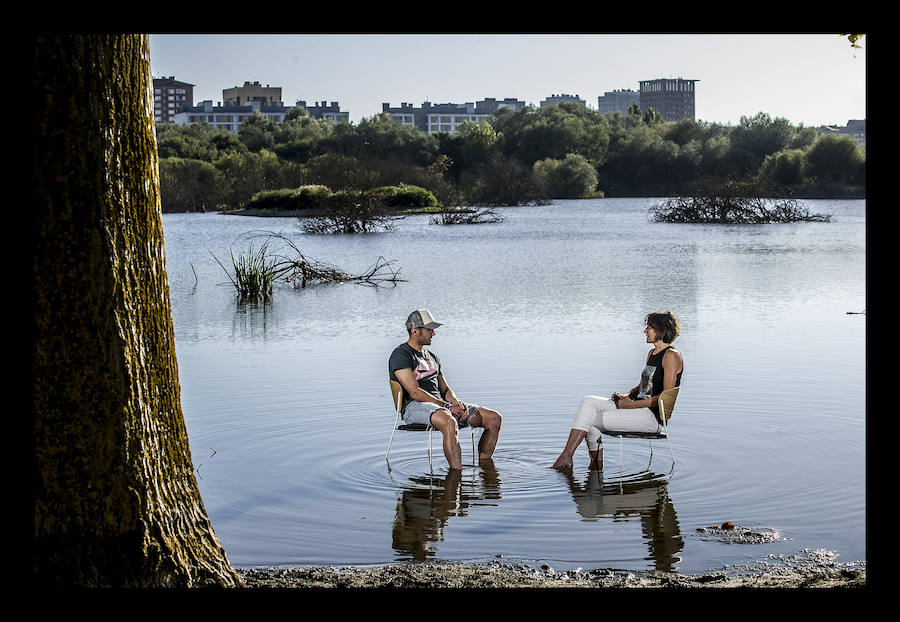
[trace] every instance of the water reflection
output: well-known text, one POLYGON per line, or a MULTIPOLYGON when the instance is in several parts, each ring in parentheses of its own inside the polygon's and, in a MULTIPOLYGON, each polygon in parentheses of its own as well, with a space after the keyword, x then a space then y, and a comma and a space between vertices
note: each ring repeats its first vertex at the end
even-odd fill
POLYGON ((604 482, 603 471, 591 470, 582 482, 577 481, 571 469, 560 470, 567 483, 576 505, 576 512, 585 519, 590 520, 638 516, 656 571, 672 571, 680 558, 679 554, 684 549, 684 542, 675 510, 668 493, 666 480, 649 472, 640 480, 604 482))
POLYGON ((272 301, 250 301, 237 299, 235 303, 235 310, 232 320, 232 338, 251 339, 265 339, 269 322, 275 317, 271 311, 272 301))
POLYGON ((501 498, 499 474, 492 460, 481 460, 480 469, 470 472, 463 470, 452 470, 442 477, 437 475, 414 477, 404 484, 398 502, 392 530, 392 546, 399 561, 423 561, 437 554, 437 543, 444 539, 444 530, 452 516, 468 516, 469 508, 487 505, 499 505, 491 502, 501 498))

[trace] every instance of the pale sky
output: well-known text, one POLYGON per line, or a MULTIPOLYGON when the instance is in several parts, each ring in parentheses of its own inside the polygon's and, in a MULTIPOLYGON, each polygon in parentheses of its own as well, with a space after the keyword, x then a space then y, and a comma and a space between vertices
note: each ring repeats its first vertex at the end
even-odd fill
POLYGON ((595 110, 598 96, 617 89, 638 90, 641 79, 676 78, 696 79, 696 119, 736 125, 741 117, 763 112, 806 126, 845 125, 849 119, 866 119, 866 37, 861 41, 862 49, 852 49, 847 39, 831 34, 150 34, 151 66, 153 77, 174 76, 176 80, 194 84, 194 101, 222 102, 222 90, 255 81, 282 89, 282 100, 287 106, 304 99, 309 106, 322 101, 337 102, 354 123, 382 112, 382 101, 397 108, 402 101, 418 107, 424 102, 461 104, 491 98, 514 98, 536 106, 553 93, 577 95, 595 110))

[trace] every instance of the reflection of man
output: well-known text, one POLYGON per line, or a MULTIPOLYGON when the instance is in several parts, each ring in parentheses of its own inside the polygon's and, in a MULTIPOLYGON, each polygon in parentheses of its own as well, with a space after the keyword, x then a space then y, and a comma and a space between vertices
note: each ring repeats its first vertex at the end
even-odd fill
POLYGON ((479 460, 491 459, 496 446, 503 419, 499 412, 474 404, 467 404, 459 400, 444 378, 440 359, 424 346, 431 346, 435 331, 442 323, 436 321, 426 308, 411 312, 406 322, 409 339, 394 349, 389 360, 389 377, 403 386, 402 418, 406 424, 429 424, 442 433, 444 453, 451 469, 462 469, 461 451, 458 440, 458 428, 470 426, 484 428, 479 443, 479 460))

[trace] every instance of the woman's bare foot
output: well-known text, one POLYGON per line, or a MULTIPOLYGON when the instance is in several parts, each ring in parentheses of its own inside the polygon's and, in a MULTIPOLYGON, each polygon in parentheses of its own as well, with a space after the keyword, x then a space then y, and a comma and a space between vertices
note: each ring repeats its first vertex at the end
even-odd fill
POLYGON ((571 468, 573 464, 572 459, 576 449, 586 436, 586 431, 579 430, 574 428, 570 430, 568 439, 563 451, 552 466, 547 468, 571 468))

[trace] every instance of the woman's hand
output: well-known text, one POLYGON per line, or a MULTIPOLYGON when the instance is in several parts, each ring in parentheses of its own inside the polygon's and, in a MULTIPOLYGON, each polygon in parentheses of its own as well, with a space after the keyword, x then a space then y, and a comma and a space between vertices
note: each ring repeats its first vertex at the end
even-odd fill
POLYGON ((617 408, 624 409, 639 408, 635 403, 628 395, 621 395, 617 401, 617 408))

